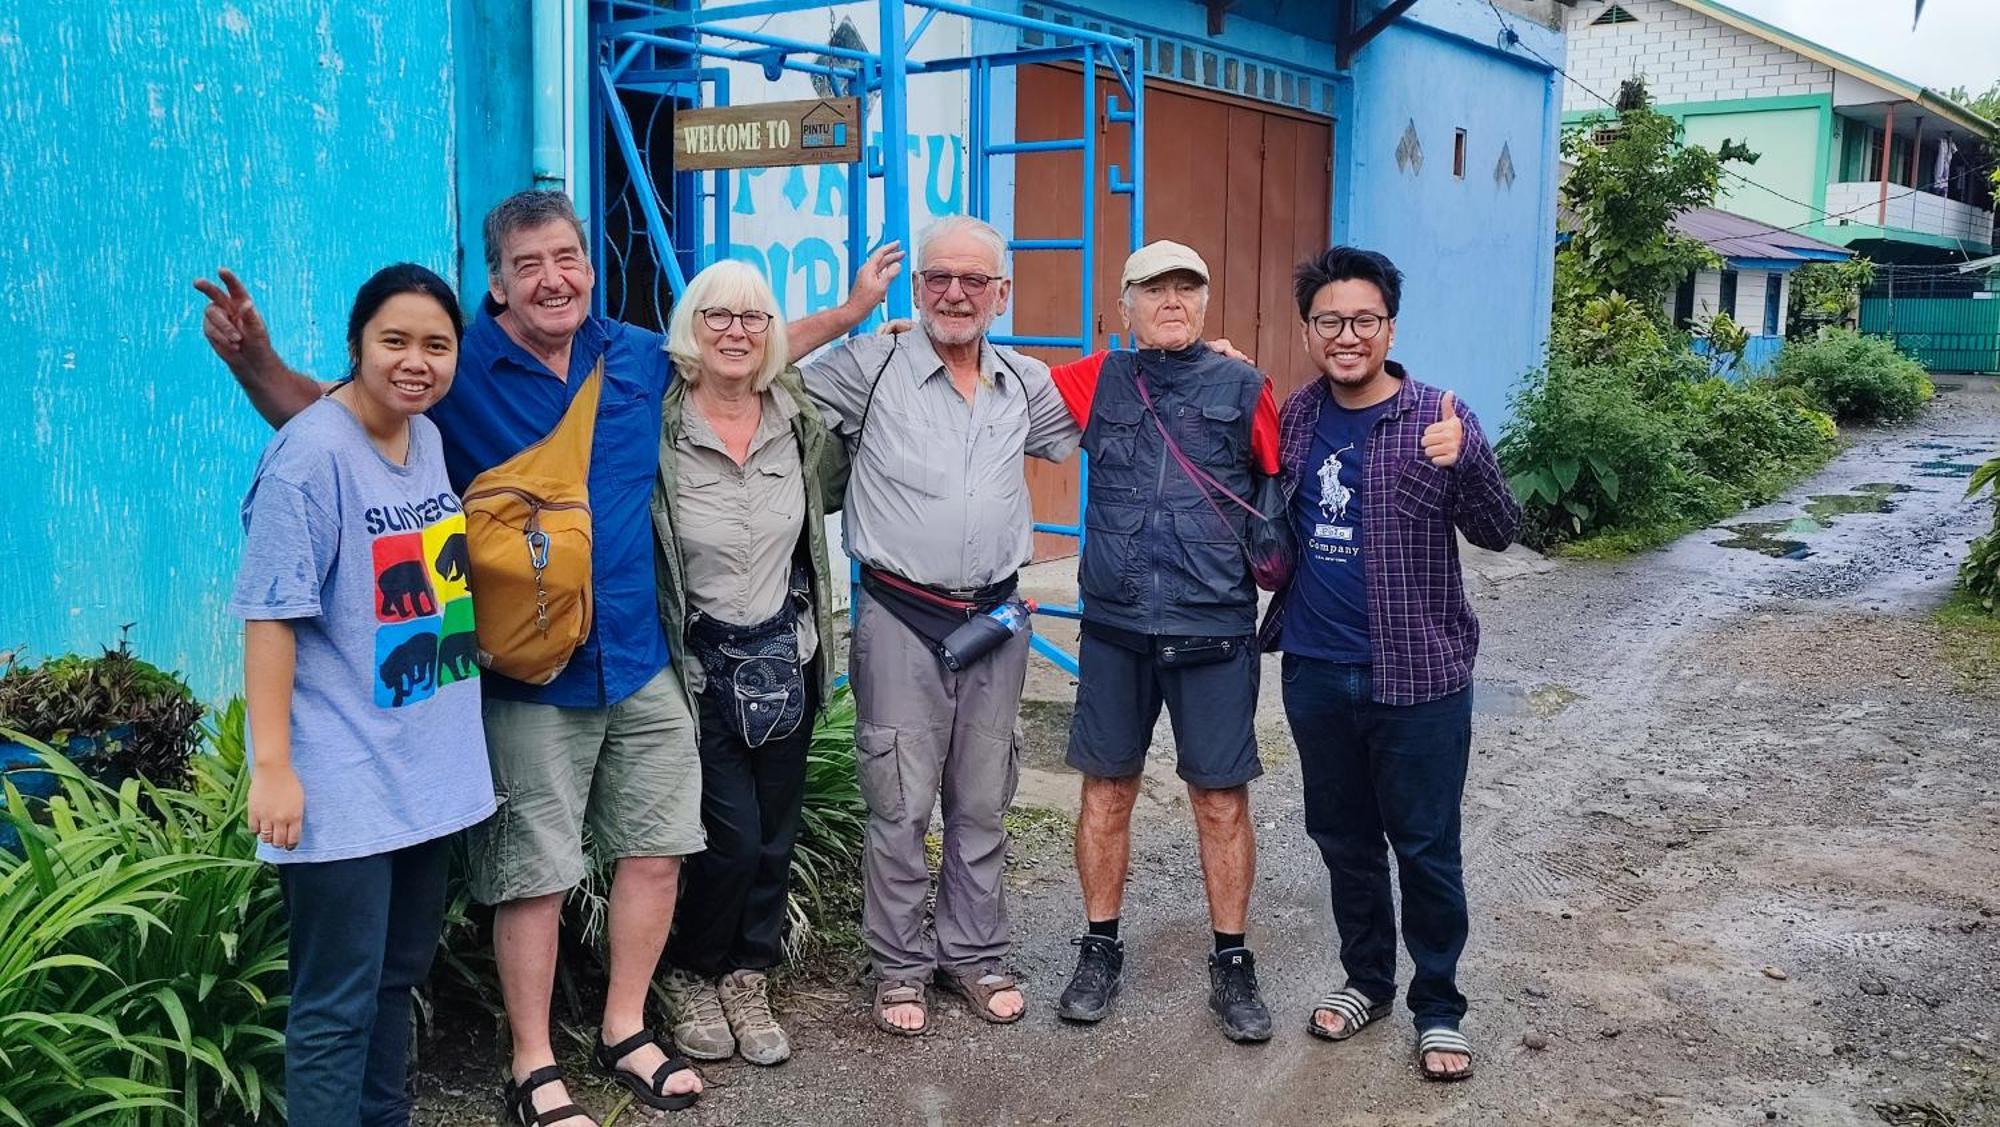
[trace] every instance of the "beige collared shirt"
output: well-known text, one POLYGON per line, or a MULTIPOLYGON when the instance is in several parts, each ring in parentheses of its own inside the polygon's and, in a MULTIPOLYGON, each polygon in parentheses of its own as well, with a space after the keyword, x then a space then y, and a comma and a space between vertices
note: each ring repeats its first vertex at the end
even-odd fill
POLYGON ((847 553, 866 564, 929 585, 956 588, 983 586, 1010 576, 1032 558, 1031 503, 1021 461, 1025 453, 1059 463, 1075 450, 1081 435, 1043 363, 1011 350, 981 342, 981 381, 970 404, 961 395, 922 329, 892 336, 872 335, 846 339, 803 370, 806 388, 847 446, 853 462, 843 521, 847 553))
MULTIPOLYGON (((770 619, 784 607, 806 510, 804 468, 790 423, 797 409, 788 398, 766 391, 761 395, 762 412, 744 464, 736 463, 690 394, 683 399, 683 427, 675 443, 678 514, 676 525, 681 543, 688 607, 733 625, 753 625, 770 619)), ((801 661, 809 659, 816 650, 817 634, 811 614, 797 616, 801 661)))

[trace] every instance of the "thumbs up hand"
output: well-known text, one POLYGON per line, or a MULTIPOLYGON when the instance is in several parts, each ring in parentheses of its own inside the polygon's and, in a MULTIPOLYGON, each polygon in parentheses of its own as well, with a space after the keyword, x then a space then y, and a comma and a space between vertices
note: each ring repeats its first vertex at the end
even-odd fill
POLYGON ((1441 399, 1439 420, 1427 426, 1421 436, 1423 454, 1435 467, 1448 468, 1454 466, 1460 457, 1464 439, 1464 424, 1457 414, 1455 393, 1447 391, 1441 399))

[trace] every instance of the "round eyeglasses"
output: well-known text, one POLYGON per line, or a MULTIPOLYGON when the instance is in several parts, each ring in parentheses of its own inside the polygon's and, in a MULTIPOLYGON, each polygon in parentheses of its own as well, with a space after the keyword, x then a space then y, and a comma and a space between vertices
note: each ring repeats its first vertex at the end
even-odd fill
POLYGON ((1357 340, 1370 340, 1377 337, 1389 319, 1369 312, 1347 317, 1334 314, 1322 315, 1308 319, 1315 334, 1324 340, 1335 340, 1351 327, 1357 340))
POLYGON ((707 329, 719 333, 728 332, 733 322, 740 322, 745 334, 760 335, 768 329, 772 319, 769 313, 759 310, 748 310, 741 313, 718 307, 713 307, 698 310, 707 329))

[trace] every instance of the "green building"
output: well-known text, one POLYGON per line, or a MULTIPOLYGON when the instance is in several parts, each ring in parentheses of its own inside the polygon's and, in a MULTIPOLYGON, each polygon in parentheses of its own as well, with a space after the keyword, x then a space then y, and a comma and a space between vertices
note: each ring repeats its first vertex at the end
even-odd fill
POLYGON ((1624 79, 1643 75, 1658 110, 1682 122, 1686 142, 1718 148, 1724 139, 1745 141, 1761 158, 1752 166, 1730 165, 1716 207, 1894 264, 1959 263, 1994 251, 1994 207, 1991 172, 2000 153, 2000 127, 1938 93, 1709 0, 1577 0, 1565 14, 1570 75, 1563 98, 1566 123, 1609 111, 1596 95, 1613 98, 1624 79))

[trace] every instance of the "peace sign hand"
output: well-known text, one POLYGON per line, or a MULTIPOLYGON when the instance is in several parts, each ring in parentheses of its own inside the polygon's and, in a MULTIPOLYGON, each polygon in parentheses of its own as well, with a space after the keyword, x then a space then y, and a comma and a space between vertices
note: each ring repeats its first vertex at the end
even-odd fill
POLYGON ((1440 419, 1426 427, 1421 436, 1423 454, 1435 467, 1449 468, 1455 465, 1460 457, 1464 440, 1464 423, 1457 415, 1455 393, 1446 391, 1440 403, 1440 419))
POLYGON ((271 345, 268 330, 244 283, 233 271, 225 267, 218 270, 222 286, 206 278, 197 278, 193 284, 209 301, 203 316, 203 334, 209 345, 239 379, 282 365, 271 345))

